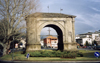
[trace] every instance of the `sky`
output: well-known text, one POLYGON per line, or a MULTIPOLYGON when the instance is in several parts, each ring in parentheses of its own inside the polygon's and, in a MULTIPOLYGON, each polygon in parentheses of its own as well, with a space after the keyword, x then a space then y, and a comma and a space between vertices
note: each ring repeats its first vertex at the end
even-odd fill
MULTIPOLYGON (((100 30, 100 0, 40 0, 42 10, 41 8, 41 12, 48 12, 48 5, 49 7, 49 13, 60 13, 60 9, 63 9, 63 11, 61 11, 61 13, 66 14, 78 16, 75 18, 75 33, 76 35, 79 34, 90 32, 92 32, 100 30)), ((41 34, 48 34, 48 31, 45 31, 49 29, 47 28, 43 28, 41 32, 41 34)), ((57 34, 51 27, 51 34, 56 35, 57 34)))

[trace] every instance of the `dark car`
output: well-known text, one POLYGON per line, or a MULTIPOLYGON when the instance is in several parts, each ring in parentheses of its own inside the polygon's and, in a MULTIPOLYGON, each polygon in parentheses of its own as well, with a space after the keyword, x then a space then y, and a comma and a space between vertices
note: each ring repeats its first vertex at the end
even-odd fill
POLYGON ((85 48, 89 49, 92 49, 92 46, 88 46, 85 48))
POLYGON ((100 46, 94 46, 93 50, 94 49, 100 49, 100 46))

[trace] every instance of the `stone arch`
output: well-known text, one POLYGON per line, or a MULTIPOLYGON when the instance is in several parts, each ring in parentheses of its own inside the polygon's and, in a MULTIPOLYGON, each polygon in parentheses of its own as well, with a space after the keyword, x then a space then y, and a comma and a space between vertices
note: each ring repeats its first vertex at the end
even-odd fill
MULTIPOLYGON (((64 31, 64 27, 61 26, 61 24, 54 22, 49 23, 51 22, 45 22, 45 23, 38 27, 39 28, 38 31, 40 31, 44 28, 42 27, 51 27, 56 30, 56 31, 58 35, 58 48, 59 50, 63 50, 63 37, 64 31)), ((40 35, 40 32, 39 33, 40 35)), ((40 39, 40 38, 39 37, 39 39, 40 39)))
MULTIPOLYGON (((40 31, 44 28, 42 27, 46 27, 44 26, 51 24, 58 26, 62 31, 64 36, 64 29, 63 25, 60 24, 57 22, 48 21, 50 22, 45 22, 41 24, 38 28, 38 29, 39 32, 37 33, 39 37, 40 34, 40 31)), ((40 41, 40 40, 39 39, 39 41, 40 41)))
POLYGON ((31 15, 30 15, 26 18, 27 32, 27 36, 26 51, 28 51, 41 50, 40 37, 40 31, 41 31, 43 27, 52 27, 57 31, 58 35, 63 35, 59 37, 58 37, 60 41, 58 45, 59 45, 63 44, 61 49, 68 50, 77 50, 77 48, 75 40, 75 34, 74 30, 75 32, 74 25, 75 20, 73 19, 77 16, 63 14, 59 13, 43 13, 37 14, 39 13, 35 13, 31 15), (42 16, 37 16, 40 15, 42 16))

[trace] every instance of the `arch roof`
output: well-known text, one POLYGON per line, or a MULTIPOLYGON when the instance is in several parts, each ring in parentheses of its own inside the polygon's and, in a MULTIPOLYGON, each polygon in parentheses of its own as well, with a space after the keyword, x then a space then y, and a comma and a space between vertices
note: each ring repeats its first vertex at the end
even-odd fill
POLYGON ((71 15, 60 13, 47 13, 37 12, 28 16, 29 17, 35 17, 48 18, 75 18, 77 16, 71 15))

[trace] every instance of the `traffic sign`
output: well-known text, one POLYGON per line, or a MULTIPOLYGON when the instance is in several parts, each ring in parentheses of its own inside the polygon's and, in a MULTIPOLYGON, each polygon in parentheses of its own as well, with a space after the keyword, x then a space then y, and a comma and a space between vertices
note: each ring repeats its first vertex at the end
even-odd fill
POLYGON ((99 57, 100 56, 99 52, 96 52, 94 53, 95 57, 99 57))
POLYGON ((29 52, 26 56, 28 59, 30 54, 29 55, 29 52))

